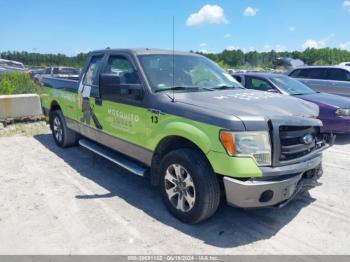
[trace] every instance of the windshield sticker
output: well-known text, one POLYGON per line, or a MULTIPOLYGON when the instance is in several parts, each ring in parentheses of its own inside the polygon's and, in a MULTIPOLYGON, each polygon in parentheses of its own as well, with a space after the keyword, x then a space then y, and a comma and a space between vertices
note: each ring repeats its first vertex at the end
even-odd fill
POLYGON ((252 100, 267 99, 279 96, 278 94, 267 93, 263 92, 256 92, 252 93, 244 93, 232 94, 219 96, 213 97, 216 99, 220 100, 232 98, 243 100, 251 101, 252 100))

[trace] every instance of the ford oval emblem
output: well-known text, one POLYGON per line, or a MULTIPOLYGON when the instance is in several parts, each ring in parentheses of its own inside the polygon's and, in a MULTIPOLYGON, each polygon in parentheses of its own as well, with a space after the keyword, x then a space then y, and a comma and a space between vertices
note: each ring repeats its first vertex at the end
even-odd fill
POLYGON ((301 139, 303 143, 307 145, 311 144, 314 140, 314 137, 310 134, 306 134, 308 135, 304 135, 301 139))

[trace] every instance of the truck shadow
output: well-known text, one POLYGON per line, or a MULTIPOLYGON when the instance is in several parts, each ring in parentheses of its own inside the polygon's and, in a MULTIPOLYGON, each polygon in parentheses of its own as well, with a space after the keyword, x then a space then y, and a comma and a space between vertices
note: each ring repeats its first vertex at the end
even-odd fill
POLYGON ((82 201, 90 201, 95 199, 119 197, 126 201, 131 205, 141 210, 153 218, 184 233, 200 240, 209 245, 224 248, 231 248, 246 245, 257 241, 271 238, 276 234, 286 225, 299 213, 301 209, 313 202, 315 200, 307 193, 300 196, 288 205, 282 209, 267 209, 245 210, 224 206, 219 209, 216 215, 208 220, 196 225, 187 225, 182 223, 169 214, 162 202, 158 188, 152 187, 146 179, 131 174, 99 156, 80 147, 75 147, 67 149, 63 149, 56 146, 51 135, 36 135, 35 138, 44 146, 66 162, 71 167, 78 173, 76 174, 87 178, 105 189, 110 193, 104 194, 81 195, 71 196, 82 201))

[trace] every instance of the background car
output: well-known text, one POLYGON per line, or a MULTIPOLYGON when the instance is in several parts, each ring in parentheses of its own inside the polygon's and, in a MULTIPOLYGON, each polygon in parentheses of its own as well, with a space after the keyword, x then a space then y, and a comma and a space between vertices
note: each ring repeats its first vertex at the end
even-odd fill
POLYGON ((338 65, 342 66, 350 66, 350 62, 343 62, 338 65))
POLYGON ((33 80, 38 83, 41 83, 42 76, 45 75, 49 75, 52 77, 59 78, 63 78, 73 80, 78 80, 79 78, 80 73, 80 69, 79 69, 72 67, 59 66, 55 67, 48 67, 41 71, 35 75, 33 80))
POLYGON ((277 93, 294 96, 301 99, 317 104, 320 110, 319 118, 323 123, 322 132, 345 133, 350 133, 350 98, 324 93, 320 93, 313 90, 301 82, 287 76, 281 74, 255 73, 247 73, 243 74, 236 74, 232 75, 246 88, 277 93))
POLYGON ((346 66, 305 66, 301 67, 298 67, 291 70, 286 74, 292 77, 296 78, 316 91, 329 93, 344 96, 350 97, 350 67, 346 66))
POLYGON ((28 71, 25 67, 23 63, 11 60, 4 59, 0 59, 0 73, 3 72, 12 72, 17 71, 24 72, 28 72, 28 71))

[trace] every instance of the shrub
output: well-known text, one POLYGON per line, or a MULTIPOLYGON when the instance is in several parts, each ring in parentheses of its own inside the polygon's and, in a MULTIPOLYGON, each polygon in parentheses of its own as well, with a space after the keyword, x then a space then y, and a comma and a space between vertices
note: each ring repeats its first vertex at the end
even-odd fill
POLYGON ((19 72, 6 72, 0 74, 0 95, 9 94, 22 94, 35 93, 39 94, 40 92, 40 86, 36 84, 32 81, 27 73, 19 72))

